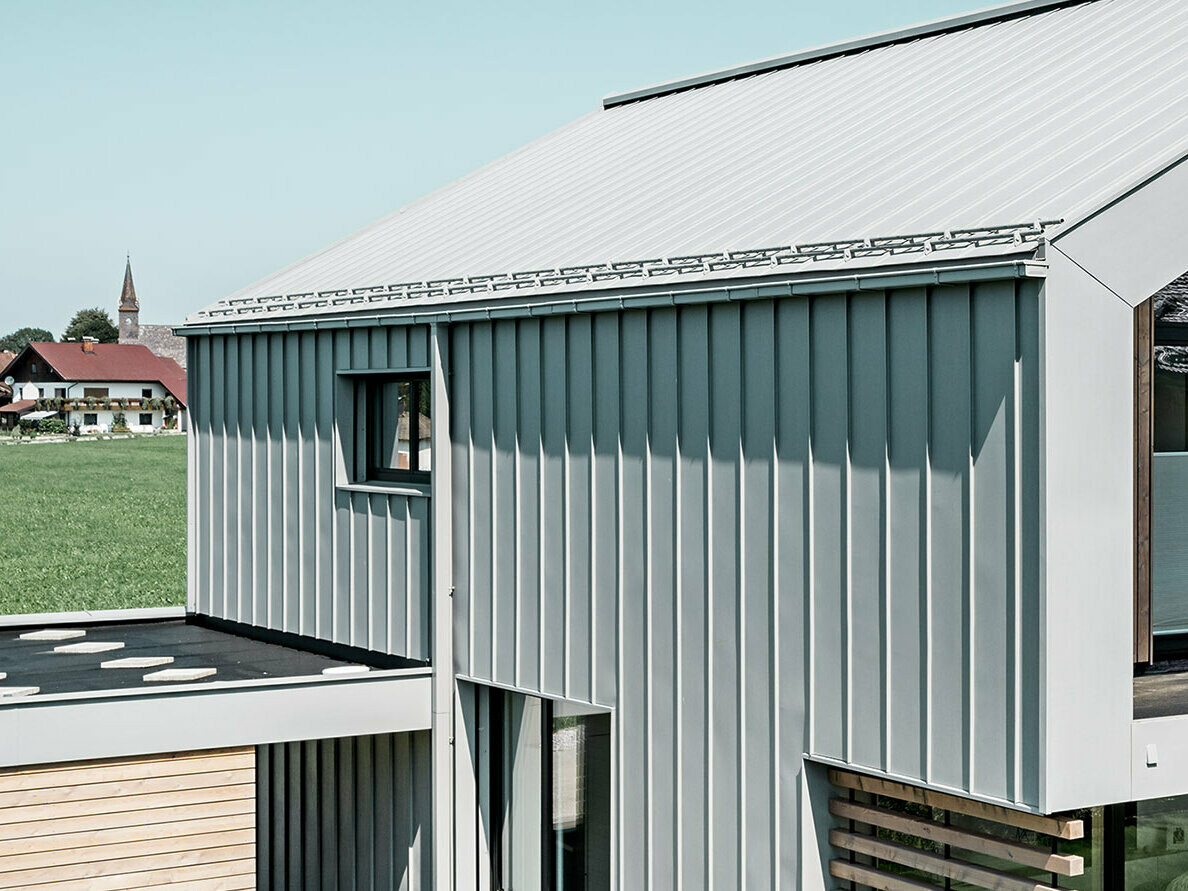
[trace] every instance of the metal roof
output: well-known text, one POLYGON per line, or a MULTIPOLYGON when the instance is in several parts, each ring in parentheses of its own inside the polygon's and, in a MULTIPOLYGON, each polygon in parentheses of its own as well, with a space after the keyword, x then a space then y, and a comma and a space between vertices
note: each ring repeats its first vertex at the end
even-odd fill
MULTIPOLYGON (((1071 5, 1036 4, 1024 14, 927 33, 599 109, 189 318, 193 324, 315 311, 291 297, 336 294, 351 300, 359 292, 406 296, 420 284, 596 267, 674 263, 679 258, 752 252, 770 245, 863 244, 867 238, 917 238, 900 234, 1015 227, 1021 221, 1063 220, 1070 226, 1186 154, 1188 146, 1188 5, 1178 0, 1091 0, 1071 5)), ((851 252, 834 263, 865 268, 872 258, 851 252)), ((439 295, 439 300, 475 300, 474 291, 439 295)))

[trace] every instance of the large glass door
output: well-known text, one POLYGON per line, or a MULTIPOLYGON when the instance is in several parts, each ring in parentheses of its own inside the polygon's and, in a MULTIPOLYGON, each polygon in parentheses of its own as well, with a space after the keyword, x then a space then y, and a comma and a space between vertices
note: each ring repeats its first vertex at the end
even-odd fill
POLYGON ((1181 296, 1166 290, 1153 298, 1154 338, 1152 382, 1151 547, 1151 618, 1153 635, 1163 646, 1181 636, 1188 640, 1188 292, 1181 296))
POLYGON ((607 711, 490 689, 491 738, 489 768, 493 819, 492 860, 494 887, 510 891, 600 891, 610 888, 611 805, 611 716, 607 711))

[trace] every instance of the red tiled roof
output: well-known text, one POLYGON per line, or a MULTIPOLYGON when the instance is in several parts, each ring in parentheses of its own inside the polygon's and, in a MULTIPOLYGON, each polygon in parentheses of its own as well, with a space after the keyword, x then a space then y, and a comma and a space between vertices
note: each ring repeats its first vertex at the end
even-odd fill
POLYGON ((0 375, 3 371, 15 359, 17 354, 9 351, 0 351, 0 375))
POLYGON ((22 414, 33 409, 36 404, 36 400, 24 400, 0 406, 0 413, 13 413, 22 414))
POLYGON ((157 381, 182 404, 186 405, 186 374, 174 360, 160 357, 143 345, 129 344, 94 344, 94 352, 85 352, 79 342, 48 343, 37 342, 30 344, 63 379, 75 381, 101 381, 124 382, 157 381))

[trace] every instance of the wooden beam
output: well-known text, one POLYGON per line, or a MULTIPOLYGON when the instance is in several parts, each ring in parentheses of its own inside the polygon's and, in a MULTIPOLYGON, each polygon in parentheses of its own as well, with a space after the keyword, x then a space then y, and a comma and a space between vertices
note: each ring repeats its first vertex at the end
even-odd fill
POLYGON ((841 860, 831 860, 830 865, 830 873, 833 877, 858 884, 881 891, 937 891, 937 886, 898 876, 892 875, 864 865, 841 860))
POLYGON ((926 872, 942 877, 966 883, 990 891, 1057 891, 1053 886, 962 861, 950 859, 905 846, 835 829, 830 831, 830 842, 834 847, 926 872))
POLYGON ((1010 842, 995 836, 949 826, 876 807, 871 807, 840 799, 832 799, 829 806, 830 812, 841 818, 924 839, 940 844, 1004 860, 1015 864, 1071 877, 1084 874, 1084 862, 1082 856, 1055 854, 1029 845, 1010 842))
POLYGON ((1043 816, 969 799, 959 796, 925 789, 897 782, 830 768, 829 780, 835 786, 948 810, 978 818, 1069 840, 1083 838, 1084 826, 1082 820, 1055 816, 1043 816))

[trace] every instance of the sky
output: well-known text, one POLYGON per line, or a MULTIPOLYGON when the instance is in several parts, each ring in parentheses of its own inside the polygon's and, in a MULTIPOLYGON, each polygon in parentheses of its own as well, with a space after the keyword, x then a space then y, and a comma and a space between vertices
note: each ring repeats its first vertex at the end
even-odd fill
POLYGON ((129 251, 144 323, 168 324, 312 252, 597 107, 602 95, 982 7, 985 0, 766 0, 569 3, 565 2, 258 2, 254 0, 0 0, 0 334, 29 324, 60 334, 76 309, 99 305, 114 312, 129 251))

